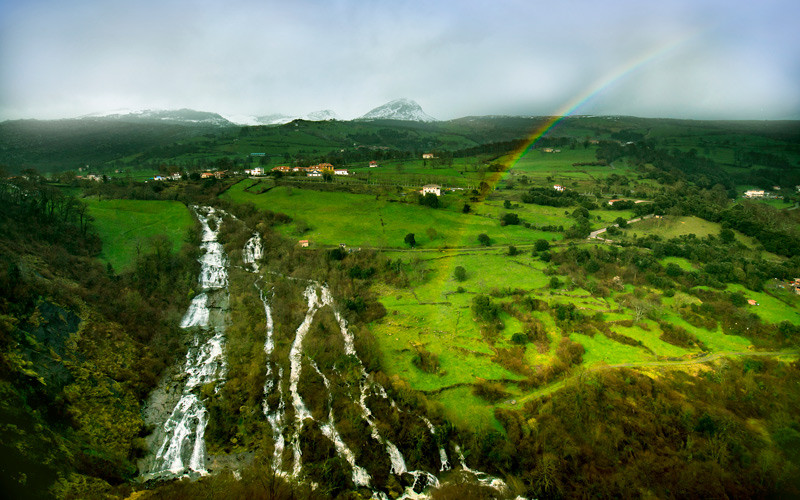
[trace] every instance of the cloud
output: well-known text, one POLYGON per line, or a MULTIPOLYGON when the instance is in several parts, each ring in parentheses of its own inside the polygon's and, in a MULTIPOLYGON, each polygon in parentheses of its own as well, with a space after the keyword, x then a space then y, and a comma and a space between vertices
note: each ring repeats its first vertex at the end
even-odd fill
POLYGON ((487 2, 359 1, 354 0, 278 2, 144 1, 134 2, 87 0, 68 2, 34 1, 0 3, 0 118, 64 117, 117 108, 193 108, 233 114, 304 113, 329 107, 345 118, 357 116, 390 99, 404 96, 417 100, 429 114, 445 119, 472 114, 554 114, 614 73, 622 77, 599 93, 575 112, 690 117, 767 118, 800 117, 800 37, 792 23, 800 10, 792 0, 753 3, 679 0, 670 2, 512 1, 487 2), (697 34, 672 53, 625 72, 626 66, 657 48, 687 37, 688 32, 697 34))

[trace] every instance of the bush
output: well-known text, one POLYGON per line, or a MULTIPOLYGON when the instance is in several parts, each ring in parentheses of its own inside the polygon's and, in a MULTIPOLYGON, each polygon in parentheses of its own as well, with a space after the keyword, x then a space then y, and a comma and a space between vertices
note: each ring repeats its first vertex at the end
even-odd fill
POLYGON ((472 311, 478 318, 486 322, 489 322, 498 318, 499 312, 499 308, 496 304, 492 303, 489 297, 481 294, 474 297, 472 301, 472 311))
POLYGON ((467 277, 467 273, 464 267, 460 266, 456 266, 454 270, 454 276, 456 280, 460 282, 464 281, 467 277))
POLYGON ((535 251, 538 252, 549 250, 550 246, 548 241, 544 239, 538 239, 535 243, 535 251))
POLYGON ((529 336, 523 333, 514 333, 511 338, 511 342, 516 344, 523 345, 529 342, 529 336))
POLYGON ((491 242, 491 240, 487 234, 483 233, 482 233, 478 235, 477 239, 479 243, 483 246, 490 246, 491 242))
POLYGON ((416 354, 412 359, 412 364, 424 372, 431 374, 434 374, 439 372, 440 365, 438 355, 427 350, 421 346, 416 347, 416 354))
POLYGON ((501 226, 510 225, 520 225, 520 219, 516 213, 507 213, 502 216, 501 221, 501 226))
POLYGON ((508 255, 510 256, 514 256, 518 254, 518 251, 516 247, 512 245, 509 245, 508 251, 508 255))
POLYGON ((496 402, 508 396, 508 394, 500 383, 496 382, 492 382, 485 380, 480 380, 473 385, 473 394, 490 402, 496 402))

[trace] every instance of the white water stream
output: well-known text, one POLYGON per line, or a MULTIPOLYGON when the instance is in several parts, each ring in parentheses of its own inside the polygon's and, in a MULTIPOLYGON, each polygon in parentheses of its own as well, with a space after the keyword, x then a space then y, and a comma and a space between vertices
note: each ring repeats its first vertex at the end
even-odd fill
POLYGON ((194 298, 180 324, 182 328, 191 328, 195 330, 184 364, 183 370, 185 382, 179 400, 161 429, 163 440, 156 454, 150 473, 155 476, 188 474, 193 473, 206 474, 204 434, 208 419, 206 409, 196 393, 201 386, 222 380, 227 370, 224 354, 224 313, 219 305, 227 302, 227 293, 223 288, 227 286, 227 259, 220 243, 216 241, 222 213, 210 207, 195 208, 194 212, 202 227, 202 248, 206 251, 200 259, 201 271, 198 282, 204 291, 194 298), (214 224, 215 229, 211 229, 210 224, 214 224))

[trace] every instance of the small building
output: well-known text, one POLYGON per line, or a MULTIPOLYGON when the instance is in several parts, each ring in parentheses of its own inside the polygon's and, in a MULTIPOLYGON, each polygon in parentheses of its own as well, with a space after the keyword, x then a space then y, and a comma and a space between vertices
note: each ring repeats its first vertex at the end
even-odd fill
POLYGON ((153 177, 153 180, 158 181, 164 181, 167 179, 163 176, 161 175, 157 175, 153 177))
POLYGON ((212 178, 214 177, 214 173, 210 172, 205 172, 201 173, 201 178, 203 179, 212 178))
POLYGON ((622 199, 613 199, 608 201, 608 205, 612 205, 617 202, 621 201, 625 201, 622 199))
POLYGON ((764 190, 749 190, 744 192, 744 197, 749 198, 762 198, 766 195, 764 190))
POLYGON ((543 147, 542 152, 547 153, 552 153, 554 152, 553 148, 551 148, 547 147, 549 148, 544 148, 543 147))
POLYGON ((224 171, 215 171, 214 174, 215 178, 220 179, 222 179, 226 177, 226 172, 224 171))
POLYGON ((377 161, 370 161, 369 166, 370 168, 374 168, 379 166, 378 165, 377 161))
POLYGON ((257 167, 250 169, 250 171, 251 175, 256 176, 263 176, 264 174, 264 168, 262 167, 257 167))
POLYGON ((748 304, 752 306, 757 306, 758 304, 758 302, 756 300, 752 299, 748 299, 748 304))
POLYGON ((441 186, 434 184, 424 185, 421 191, 421 195, 425 195, 429 193, 435 194, 436 196, 440 196, 441 194, 441 186))
POLYGON ((337 175, 349 176, 349 171, 346 169, 334 169, 334 174, 337 175))
POLYGON ((292 171, 291 167, 287 166, 277 166, 275 167, 270 170, 275 171, 276 171, 284 173, 288 173, 292 171))
POLYGON ((323 175, 321 171, 310 171, 306 174, 307 176, 308 177, 323 177, 323 175))
POLYGON ((171 175, 172 180, 180 180, 182 179, 182 175, 180 172, 176 172, 171 175))
POLYGON ((557 184, 553 186, 553 189, 559 192, 563 192, 565 189, 565 187, 557 184))
POLYGON ((431 153, 423 153, 422 158, 425 159, 431 159, 435 158, 433 154, 431 153))
POLYGON ((309 245, 309 240, 299 240, 297 244, 301 247, 308 247, 309 245))

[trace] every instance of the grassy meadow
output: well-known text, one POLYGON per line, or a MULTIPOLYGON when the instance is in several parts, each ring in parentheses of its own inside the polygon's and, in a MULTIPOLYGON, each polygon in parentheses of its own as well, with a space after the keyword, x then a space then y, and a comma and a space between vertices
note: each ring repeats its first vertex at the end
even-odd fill
MULTIPOLYGON (((501 313, 504 329, 496 336, 487 339, 471 310, 471 301, 478 294, 494 294, 505 289, 518 289, 522 296, 543 300, 552 308, 559 304, 571 304, 587 316, 601 315, 613 332, 638 341, 640 345, 629 345, 601 334, 590 335, 560 328, 549 314, 537 311, 534 316, 546 326, 550 342, 548 351, 540 352, 530 343, 525 350, 525 360, 531 367, 552 364, 559 339, 565 335, 585 348, 581 370, 601 366, 679 358, 702 352, 697 348, 682 347, 663 341, 658 323, 650 319, 635 320, 635 312, 618 300, 632 291, 630 287, 604 298, 598 297, 581 288, 550 289, 546 264, 527 253, 511 256, 501 251, 468 252, 452 250, 448 251, 396 252, 388 252, 387 257, 404 261, 414 282, 411 288, 395 288, 383 285, 376 289, 388 314, 372 326, 384 357, 387 374, 402 377, 414 388, 428 393, 428 397, 442 403, 455 421, 468 421, 472 426, 496 425, 492 417, 493 404, 471 395, 467 388, 479 379, 502 381, 509 396, 498 404, 549 392, 559 379, 532 392, 521 389, 513 382, 523 377, 502 366, 496 358, 498 350, 513 348, 512 335, 522 332, 523 326, 515 317, 501 313), (413 364, 413 360, 420 348, 437 355, 441 367, 437 373, 426 373, 413 364), (461 283, 454 278, 455 266, 465 267, 468 277, 461 283)), ((659 318, 686 329, 704 343, 711 352, 722 351, 740 352, 748 349, 752 343, 744 337, 723 334, 719 327, 711 331, 689 324, 676 311, 694 298, 684 294, 667 297, 660 294, 659 318)), ((767 322, 774 323, 785 319, 800 324, 800 316, 795 308, 788 317, 785 305, 767 293, 746 292, 746 296, 758 300, 760 305, 751 309, 767 322)), ((513 301, 511 296, 491 299, 501 304, 513 301)), ((739 291, 741 287, 731 287, 731 291, 739 291)))
POLYGON ((312 245, 329 246, 345 243, 349 246, 375 248, 408 248, 403 239, 409 232, 414 234, 418 248, 434 248, 476 246, 478 234, 485 233, 492 239, 493 245, 530 244, 539 239, 558 239, 561 235, 515 226, 501 227, 498 219, 474 214, 462 214, 463 198, 457 194, 447 194, 442 197, 445 208, 433 209, 416 204, 416 193, 412 192, 396 196, 382 196, 333 192, 325 192, 289 187, 278 187, 257 195, 246 190, 255 181, 245 180, 233 186, 224 193, 223 198, 240 203, 252 203, 260 208, 288 214, 295 222, 279 229, 287 236, 310 240, 312 245))
POLYGON ((103 243, 100 259, 110 264, 119 272, 127 269, 137 257, 137 248, 143 248, 152 237, 165 234, 173 243, 173 250, 178 250, 185 238, 188 230, 193 226, 194 220, 188 208, 178 201, 149 201, 116 199, 99 201, 95 198, 83 199, 89 206, 89 213, 94 219, 94 226, 103 243))

